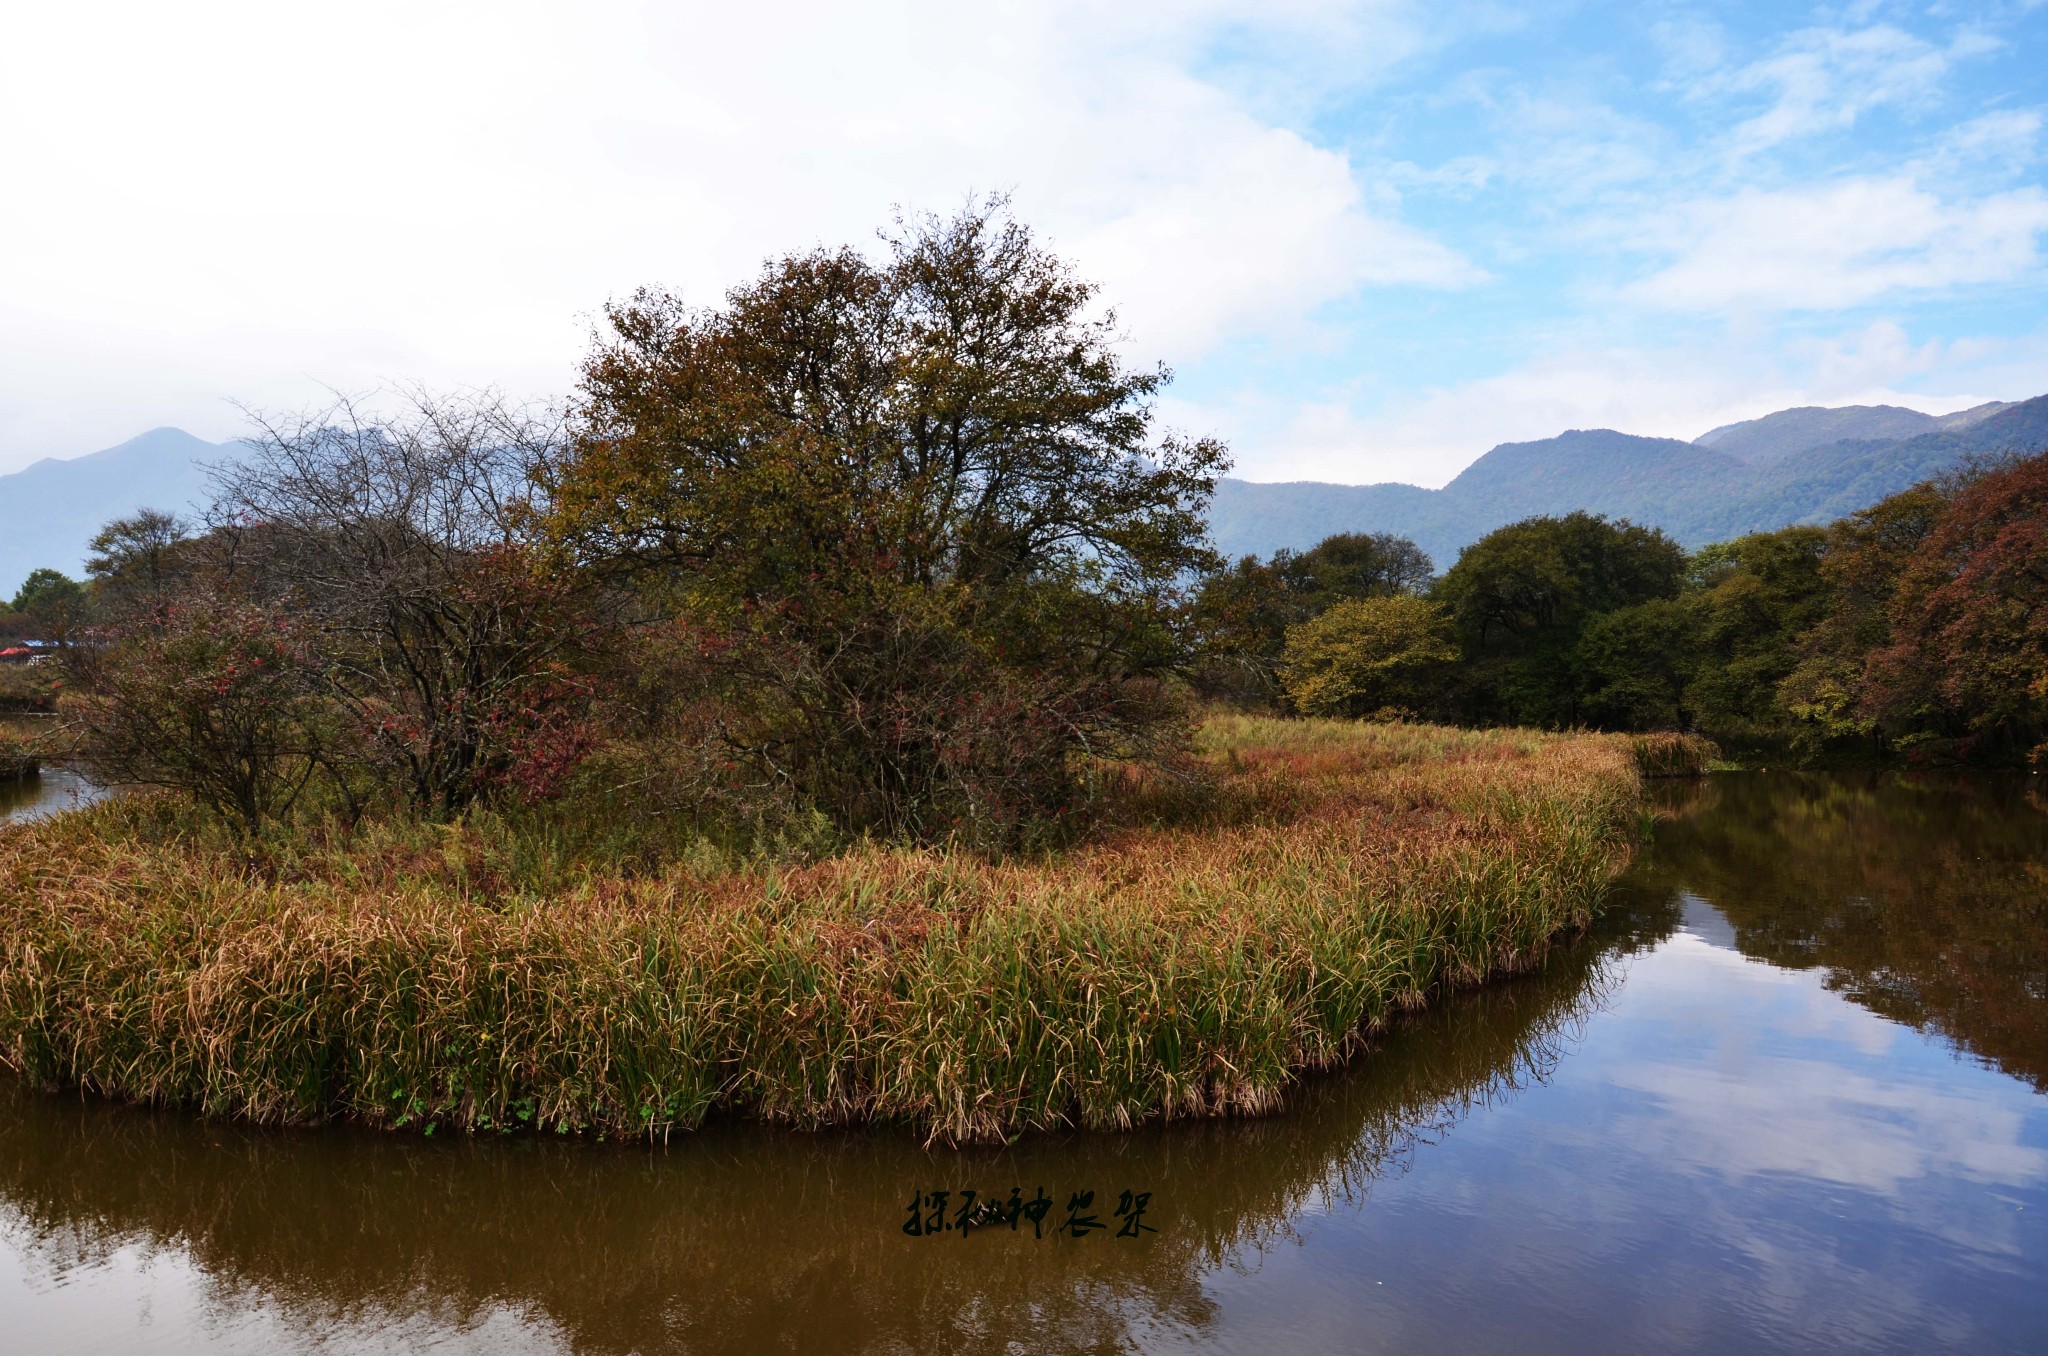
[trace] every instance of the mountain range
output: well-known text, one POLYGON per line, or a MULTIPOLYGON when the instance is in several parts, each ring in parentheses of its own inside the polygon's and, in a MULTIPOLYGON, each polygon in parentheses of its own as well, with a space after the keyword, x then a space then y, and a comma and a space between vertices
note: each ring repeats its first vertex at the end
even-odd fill
POLYGON ((1891 406, 1792 409, 1712 430, 1691 442, 1600 430, 1573 430, 1542 441, 1503 444, 1486 453, 1440 490, 1403 484, 1259 483, 1229 479, 1219 482, 1211 512, 1211 533, 1219 550, 1229 556, 1305 548, 1336 531, 1385 531, 1416 540, 1441 570, 1453 563, 1462 548, 1495 528, 1525 517, 1583 509, 1663 529, 1688 548, 1787 525, 1825 523, 1972 460, 2048 449, 2048 396, 2017 403, 1992 403, 1943 417, 1891 406))
MULTIPOLYGON (((1894 406, 1802 407, 1714 429, 1691 441, 1578 429, 1545 440, 1497 445, 1440 490, 1402 484, 1264 483, 1225 478, 1218 485, 1211 513, 1211 536, 1227 556, 1305 548, 1337 531, 1383 531, 1413 538, 1442 570, 1478 536, 1522 517, 1583 509, 1662 528, 1688 547, 1793 524, 1827 522, 1973 459, 2048 448, 2048 396, 1934 416, 1894 406)), ((205 465, 231 458, 238 444, 206 442, 174 428, 158 428, 107 450, 71 459, 45 459, 0 479, 0 598, 11 597, 30 570, 47 565, 80 575, 91 535, 107 520, 148 506, 191 515, 207 499, 205 465)))

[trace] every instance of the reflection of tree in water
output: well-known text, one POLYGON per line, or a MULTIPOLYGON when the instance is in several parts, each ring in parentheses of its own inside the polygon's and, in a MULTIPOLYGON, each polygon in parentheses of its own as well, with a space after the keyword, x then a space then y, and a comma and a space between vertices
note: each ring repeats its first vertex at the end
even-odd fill
POLYGON ((990 1342, 1016 1349, 1121 1350, 1142 1327, 1199 1330, 1211 1317, 1199 1276, 1210 1266, 1251 1264, 1324 1199, 1358 1201, 1374 1179, 1471 1110, 1545 1077, 1611 982, 1599 946, 1562 947, 1542 973, 1456 999, 1392 1035, 1348 1072, 1309 1081, 1284 1114, 1267 1120, 1178 1124, 1134 1134, 1029 1139, 1000 1150, 927 1151, 905 1137, 875 1132, 807 1135, 719 1125, 661 1151, 531 1140, 434 1143, 340 1132, 277 1134, 0 1089, 0 1217, 18 1249, 53 1271, 94 1263, 122 1246, 189 1254, 228 1315, 267 1301, 310 1340, 347 1325, 467 1325, 501 1306, 556 1332, 577 1351, 746 1350, 806 1345, 947 1351, 990 1342), (899 1232, 912 1191, 969 1188, 1006 1195, 1013 1184, 1057 1197, 1056 1224, 1071 1190, 1092 1188, 1108 1233, 1039 1242, 999 1230, 917 1239, 899 1232), (1135 1243, 1111 1237, 1119 1191, 1151 1191, 1157 1233, 1135 1243))
POLYGON ((1888 1018, 1930 1030, 1983 1060, 2048 1092, 2048 808, 2035 777, 1773 774, 1712 779, 1709 805, 1692 807, 1661 828, 1655 845, 1632 873, 1633 883, 1669 898, 1684 890, 1710 901, 1729 919, 1742 953, 1788 968, 1823 968, 1828 987, 1888 1018))

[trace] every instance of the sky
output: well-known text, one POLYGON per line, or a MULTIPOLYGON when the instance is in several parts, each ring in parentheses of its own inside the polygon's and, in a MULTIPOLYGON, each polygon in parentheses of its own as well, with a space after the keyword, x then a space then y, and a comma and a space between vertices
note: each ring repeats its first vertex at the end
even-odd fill
POLYGON ((873 246, 895 210, 944 212, 996 191, 1116 307, 1131 361, 1176 372, 1159 414, 1175 430, 1225 439, 1243 478, 1441 484, 1494 444, 1592 426, 1679 437, 1795 404, 1899 403, 1934 412, 2048 392, 2048 0, 1846 5, 1283 0, 1093 3, 626 3, 622 0, 52 5, 0 0, 0 470, 96 450, 162 424, 221 440, 248 427, 239 407, 301 409, 332 390, 493 385, 522 400, 567 397, 606 301, 654 284, 710 306, 770 257, 823 244, 873 246))

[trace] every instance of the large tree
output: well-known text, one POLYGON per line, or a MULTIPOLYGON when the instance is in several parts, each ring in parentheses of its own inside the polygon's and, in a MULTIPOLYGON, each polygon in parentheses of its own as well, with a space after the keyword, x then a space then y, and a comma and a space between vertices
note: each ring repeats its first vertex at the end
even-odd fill
POLYGON ((1168 374, 1124 366, 1112 315, 1096 310, 1096 293, 994 203, 903 224, 878 261, 846 248, 782 258, 714 309, 693 309, 669 294, 646 290, 608 311, 610 331, 584 365, 579 430, 549 484, 548 535, 575 559, 625 573, 667 598, 690 638, 726 754, 849 826, 930 839, 969 830, 1002 835, 1071 804, 1079 755, 1139 753, 1172 727, 1160 680, 1181 657, 1178 581, 1212 562, 1203 542, 1205 505, 1227 457, 1217 442, 1153 436, 1151 402, 1168 374))
POLYGON ((1469 546, 1433 589, 1433 596, 1449 609, 1468 660, 1461 697, 1468 718, 1551 726, 1576 724, 1588 718, 1585 701, 1594 678, 1579 671, 1574 655, 1587 620, 1602 613, 1678 595, 1684 577, 1685 553, 1663 532, 1578 511, 1561 517, 1534 517, 1498 529, 1469 546))
POLYGON ((1939 520, 1907 559, 1890 602, 1892 644, 1871 654, 1865 685, 1866 710, 1935 718, 1928 734, 1966 731, 1957 752, 1998 762, 2031 752, 2037 763, 2048 764, 2048 452, 1977 476, 1957 490, 1939 520))

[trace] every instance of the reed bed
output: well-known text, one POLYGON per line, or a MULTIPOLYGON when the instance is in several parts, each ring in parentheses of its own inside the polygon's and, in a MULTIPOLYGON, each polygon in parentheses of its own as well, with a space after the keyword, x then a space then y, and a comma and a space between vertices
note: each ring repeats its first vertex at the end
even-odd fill
POLYGON ((542 867, 506 848, 509 830, 489 822, 422 828, 412 837, 340 839, 265 861, 187 830, 161 799, 134 796, 0 832, 0 1058, 36 1083, 267 1121, 662 1135, 726 1112, 808 1127, 876 1118, 960 1142, 1070 1125, 1119 1129, 1150 1118, 1267 1112, 1300 1073, 1342 1061, 1394 1013, 1423 1005, 1435 991, 1533 965, 1557 936, 1585 926, 1641 824, 1638 756, 1626 738, 1219 717, 1201 731, 1206 780, 1126 787, 1120 820, 1075 849, 1012 861, 866 845, 813 862, 736 861, 710 851, 649 866, 542 867))

